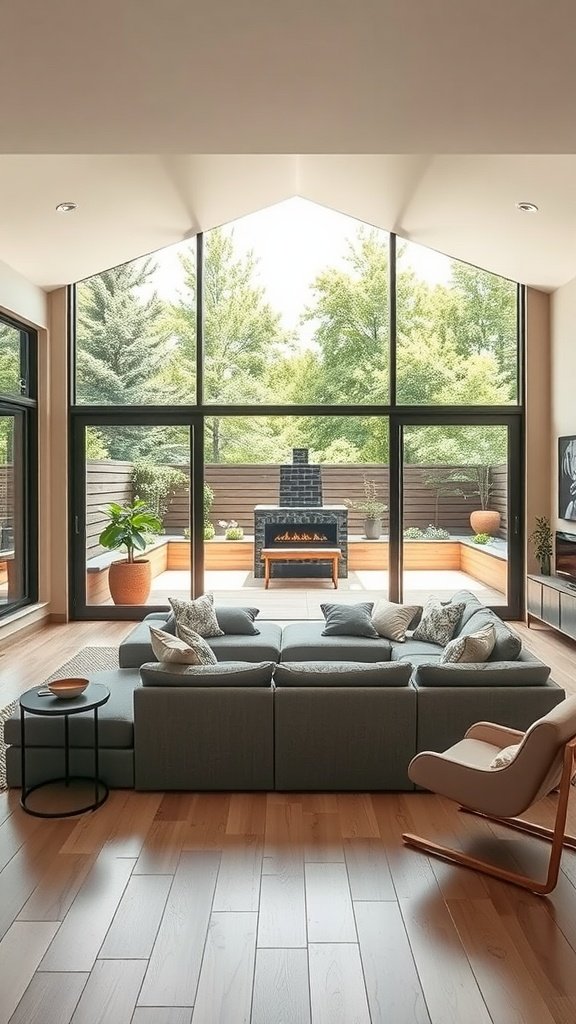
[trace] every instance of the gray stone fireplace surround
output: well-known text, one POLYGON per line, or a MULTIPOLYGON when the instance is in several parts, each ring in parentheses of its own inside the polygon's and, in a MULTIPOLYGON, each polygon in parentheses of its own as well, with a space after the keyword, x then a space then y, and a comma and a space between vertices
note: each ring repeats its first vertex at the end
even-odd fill
MULTIPOLYGON (((262 547, 270 546, 270 526, 286 527, 289 533, 291 525, 307 529, 310 534, 327 532, 331 536, 327 546, 338 546, 342 552, 339 567, 339 578, 348 578, 347 558, 348 548, 348 508, 344 505, 322 505, 322 491, 321 466, 308 463, 308 449, 293 449, 293 465, 281 465, 280 470, 280 505, 257 505, 254 510, 254 578, 264 578, 264 567, 261 558, 262 547), (335 530, 323 531, 326 526, 335 527, 336 540, 331 539, 335 530)), ((331 572, 329 563, 305 561, 306 542, 302 542, 303 561, 273 562, 272 577, 311 577, 330 578, 331 572)), ((291 542, 289 546, 293 548, 301 545, 291 542)), ((311 547, 317 548, 322 545, 314 542, 311 547)))

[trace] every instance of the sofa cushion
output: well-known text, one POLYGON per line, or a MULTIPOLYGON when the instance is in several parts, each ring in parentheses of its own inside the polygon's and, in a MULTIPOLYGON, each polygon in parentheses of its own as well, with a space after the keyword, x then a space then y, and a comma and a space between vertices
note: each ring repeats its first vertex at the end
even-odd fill
POLYGON ((371 615, 373 608, 373 602, 363 602, 354 604, 324 603, 320 605, 325 621, 325 626, 322 632, 322 636, 349 636, 374 638, 379 636, 371 620, 371 615))
POLYGON ((391 661, 396 662, 405 662, 413 665, 423 663, 434 663, 438 661, 443 652, 443 648, 436 644, 416 640, 409 638, 405 643, 399 644, 392 643, 391 661))
POLYGON ((444 649, 440 658, 440 663, 479 663, 487 661, 493 649, 495 642, 495 632, 493 623, 490 623, 481 630, 456 637, 448 643, 444 649))
POLYGON ((379 637, 371 638, 351 636, 331 636, 327 637, 323 635, 323 623, 318 621, 301 621, 285 625, 282 634, 282 648, 280 657, 282 662, 307 661, 313 660, 378 662, 390 660, 391 646, 389 641, 379 637))
POLYGON ((265 687, 271 684, 274 663, 269 661, 256 663, 238 661, 219 663, 215 665, 168 665, 161 663, 146 663, 139 669, 143 686, 223 687, 237 686, 252 687, 265 687))
POLYGON ((459 630, 459 636, 466 636, 485 628, 490 624, 494 625, 495 641, 493 649, 488 659, 491 662, 513 661, 518 659, 522 648, 521 638, 509 628, 491 609, 481 608, 474 613, 463 627, 459 630))
POLYGON ((193 664, 199 664, 199 658, 197 652, 183 640, 150 624, 150 640, 154 656, 160 661, 166 663, 193 664))
POLYGON ((523 660, 508 662, 490 662, 471 664, 430 664, 420 665, 415 669, 414 680, 418 686, 429 687, 442 687, 459 686, 474 687, 497 686, 537 686, 546 684, 551 669, 537 660, 523 660))
POLYGON ((327 661, 325 662, 292 662, 277 665, 274 670, 274 682, 277 687, 286 686, 301 687, 368 686, 407 686, 411 673, 411 665, 395 664, 388 662, 373 663, 342 661, 327 661))
POLYGON ((201 636, 205 638, 222 635, 223 630, 219 627, 215 612, 213 595, 209 593, 202 595, 196 599, 187 601, 170 597, 168 599, 176 620, 176 632, 179 636, 181 627, 193 630, 201 636))
MULTIPOLYGON (((209 643, 219 662, 226 661, 248 661, 254 663, 264 661, 277 661, 280 656, 282 633, 282 627, 275 622, 263 621, 259 623, 259 635, 224 635, 209 639, 209 643)), ((148 658, 144 660, 152 660, 148 658)))
POLYGON ((426 604, 423 611, 422 617, 413 634, 413 639, 425 641, 445 646, 453 636, 465 607, 464 603, 458 602, 445 605, 435 599, 430 599, 426 604))
POLYGON ((404 642, 406 631, 415 618, 421 616, 422 606, 418 605, 413 606, 397 604, 382 598, 376 601, 373 608, 371 617, 372 623, 378 635, 396 642, 404 642))

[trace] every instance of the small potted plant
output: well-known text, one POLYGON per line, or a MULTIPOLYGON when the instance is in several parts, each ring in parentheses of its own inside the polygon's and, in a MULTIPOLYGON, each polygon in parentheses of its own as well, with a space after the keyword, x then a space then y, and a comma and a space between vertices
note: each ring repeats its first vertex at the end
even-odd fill
POLYGON ((238 524, 238 522, 233 519, 228 521, 218 521, 218 525, 225 530, 225 539, 233 541, 243 539, 244 533, 242 528, 238 524))
POLYGON ((533 543, 535 556, 540 565, 541 576, 549 576, 551 572, 551 565, 553 537, 548 517, 540 516, 535 519, 536 525, 534 530, 530 536, 530 539, 533 543))
POLYGON ((364 478, 364 492, 365 498, 361 501, 347 501, 346 504, 353 509, 364 513, 365 519, 364 525, 365 535, 367 539, 379 539, 382 532, 382 514, 387 511, 388 506, 379 499, 377 495, 377 486, 375 481, 370 479, 364 478))
POLYGON ((109 568, 109 588, 114 603, 124 605, 138 605, 146 603, 151 587, 151 568, 149 560, 134 557, 136 551, 145 551, 149 536, 160 533, 162 526, 160 519, 143 500, 136 498, 133 502, 122 505, 114 502, 102 510, 109 522, 99 537, 99 544, 111 550, 125 548, 127 553, 126 559, 113 562, 109 568))

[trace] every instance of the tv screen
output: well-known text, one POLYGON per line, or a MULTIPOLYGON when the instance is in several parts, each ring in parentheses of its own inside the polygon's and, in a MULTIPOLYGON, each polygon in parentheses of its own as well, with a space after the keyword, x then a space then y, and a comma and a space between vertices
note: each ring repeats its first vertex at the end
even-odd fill
POLYGON ((555 537, 555 568, 556 574, 567 581, 576 583, 576 535, 557 531, 555 537))
POLYGON ((558 517, 567 520, 576 520, 576 436, 567 436, 558 438, 558 517))

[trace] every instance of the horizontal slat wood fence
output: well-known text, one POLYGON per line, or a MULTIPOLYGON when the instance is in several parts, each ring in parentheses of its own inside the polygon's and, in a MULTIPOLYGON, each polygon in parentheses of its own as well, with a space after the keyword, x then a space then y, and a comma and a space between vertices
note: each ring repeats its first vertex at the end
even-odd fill
MULTIPOLYGON (((236 520, 246 533, 253 534, 253 514, 255 505, 275 505, 279 502, 279 465, 225 465, 205 466, 205 479, 215 493, 210 516, 218 535, 224 532, 217 524, 219 520, 236 520)), ((470 530, 469 517, 471 512, 480 507, 477 495, 437 494, 429 479, 465 471, 469 467, 407 465, 404 469, 404 528, 414 526, 424 529, 430 524, 436 524, 451 532, 466 532, 470 530)), ((106 521, 100 510, 111 501, 123 502, 132 498, 132 466, 130 462, 90 461, 87 465, 87 554, 89 558, 102 553, 103 549, 98 544, 98 537, 106 521)), ((389 506, 389 469, 380 465, 322 465, 323 500, 325 505, 343 505, 348 501, 364 500, 363 478, 376 481, 378 498, 389 506)), ((189 526, 189 502, 188 489, 182 489, 171 498, 164 524, 168 533, 176 533, 189 526)), ((500 535, 505 537, 507 525, 506 506, 506 465, 492 468, 493 489, 489 506, 500 512, 502 519, 500 535)), ((364 514, 350 509, 349 532, 361 536, 364 531, 364 514)), ((383 532, 388 532, 388 512, 382 515, 383 532)), ((182 471, 188 474, 188 467, 178 466, 182 471)), ((462 489, 469 490, 469 485, 463 484, 462 489)))

